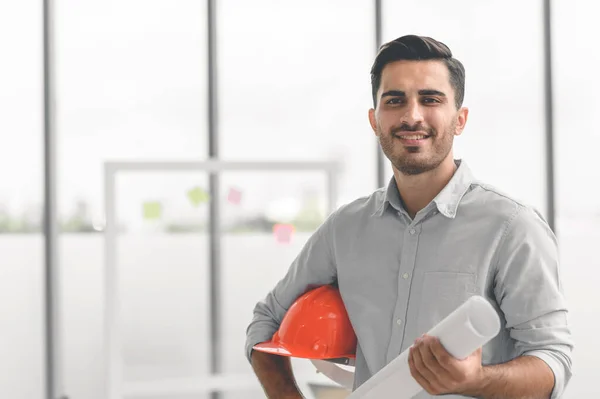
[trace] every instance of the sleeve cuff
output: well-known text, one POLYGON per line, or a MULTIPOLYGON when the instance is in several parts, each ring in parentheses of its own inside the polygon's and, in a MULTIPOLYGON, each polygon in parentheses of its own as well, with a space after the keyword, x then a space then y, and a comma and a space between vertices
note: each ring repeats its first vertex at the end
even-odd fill
POLYGON ((251 357, 254 345, 270 340, 274 333, 270 333, 265 331, 261 332, 258 332, 247 337, 246 342, 246 356, 247 360, 251 363, 251 357))
POLYGON ((537 350, 523 353, 523 356, 533 356, 538 358, 545 362, 549 366, 552 371, 554 375, 554 386, 551 394, 550 399, 556 399, 560 398, 564 390, 565 386, 565 373, 563 365, 556 359, 552 355, 545 351, 537 350))

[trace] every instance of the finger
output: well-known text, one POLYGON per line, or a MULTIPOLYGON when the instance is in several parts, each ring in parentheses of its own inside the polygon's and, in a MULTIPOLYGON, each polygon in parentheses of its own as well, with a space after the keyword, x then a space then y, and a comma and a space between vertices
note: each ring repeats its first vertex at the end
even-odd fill
POLYGON ((433 337, 430 345, 431 351, 438 363, 446 372, 450 373, 455 369, 456 363, 458 360, 449 353, 437 337, 433 337))
POLYGON ((442 386, 446 385, 443 381, 447 382, 452 379, 451 373, 445 368, 442 365, 438 359, 435 355, 433 351, 433 346, 435 346, 437 341, 439 345, 439 341, 436 337, 426 336, 423 340, 423 344, 419 346, 419 350, 423 361, 426 366, 436 377, 442 386))
POLYGON ((422 347, 424 346, 424 342, 422 340, 418 340, 413 349, 413 359, 415 367, 422 377, 426 379, 429 385, 436 391, 439 387, 438 379, 435 373, 427 367, 423 358, 422 351, 422 347))
POLYGON ((414 346, 409 349, 409 355, 408 362, 411 375, 419 385, 429 393, 433 392, 432 391, 432 387, 427 380, 420 372, 415 365, 414 356, 414 346))

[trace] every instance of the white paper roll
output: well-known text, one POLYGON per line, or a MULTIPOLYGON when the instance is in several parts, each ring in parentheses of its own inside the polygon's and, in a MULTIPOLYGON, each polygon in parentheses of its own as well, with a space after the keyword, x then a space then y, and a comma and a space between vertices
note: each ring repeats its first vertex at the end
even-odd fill
MULTIPOLYGON (((472 296, 465 302, 433 328, 427 334, 439 338, 445 349, 456 358, 463 360, 498 334, 500 327, 500 320, 495 310, 487 300, 480 296, 472 296)), ((412 398, 424 389, 411 377, 408 361, 409 350, 407 349, 363 384, 347 398, 350 399, 378 399, 385 398, 406 399, 412 398)))

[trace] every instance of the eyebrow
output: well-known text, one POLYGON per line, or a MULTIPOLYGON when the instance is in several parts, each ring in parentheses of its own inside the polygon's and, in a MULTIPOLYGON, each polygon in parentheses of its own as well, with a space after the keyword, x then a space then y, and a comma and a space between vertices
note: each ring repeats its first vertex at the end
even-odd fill
MULTIPOLYGON (((446 97, 445 93, 442 92, 437 90, 431 89, 423 89, 425 90, 420 90, 419 89, 418 94, 422 96, 435 95, 439 96, 446 97)), ((381 96, 382 98, 388 96, 401 97, 405 97, 406 95, 407 94, 403 91, 397 90, 391 90, 384 92, 381 96)))

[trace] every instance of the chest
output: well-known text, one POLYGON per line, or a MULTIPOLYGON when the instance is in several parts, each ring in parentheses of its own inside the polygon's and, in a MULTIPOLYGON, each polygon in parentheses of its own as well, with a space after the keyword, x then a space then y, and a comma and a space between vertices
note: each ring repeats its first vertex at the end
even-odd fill
POLYGON ((448 219, 440 216, 414 225, 402 223, 393 219, 366 224, 357 228, 352 238, 342 242, 336 242, 335 256, 338 274, 338 280, 345 303, 351 317, 363 324, 375 323, 387 326, 397 320, 405 319, 412 333, 424 333, 472 295, 477 294, 483 295, 489 289, 492 266, 496 249, 501 237, 501 230, 481 223, 455 223, 455 219, 448 219))

